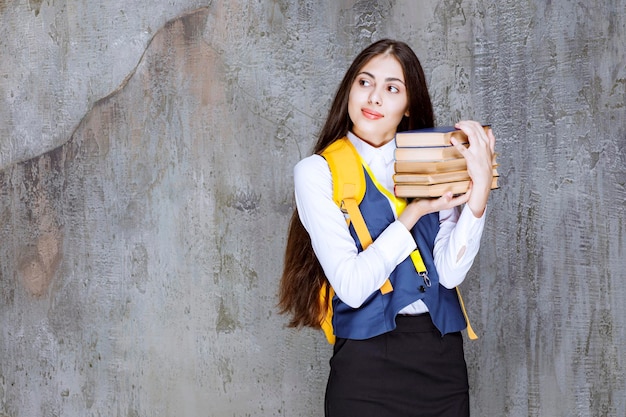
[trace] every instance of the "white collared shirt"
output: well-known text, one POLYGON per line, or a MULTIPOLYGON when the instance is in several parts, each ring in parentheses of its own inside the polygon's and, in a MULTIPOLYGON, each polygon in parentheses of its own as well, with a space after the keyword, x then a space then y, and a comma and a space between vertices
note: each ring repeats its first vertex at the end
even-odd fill
MULTIPOLYGON (((397 220, 389 225, 367 249, 359 253, 342 213, 333 200, 332 178, 327 162, 322 156, 315 154, 300 161, 294 168, 295 196, 300 220, 310 236, 314 251, 329 281, 338 297, 349 306, 357 308, 375 291, 379 289, 392 272, 417 246, 411 234, 402 223, 397 220)), ((476 218, 468 207, 447 210, 439 212, 440 228, 435 240, 434 259, 441 285, 452 289, 462 283, 478 252, 486 215, 476 218)), ((394 156, 395 140, 377 148, 372 146, 350 133, 348 137, 379 183, 393 193, 394 156)), ((401 310, 400 314, 418 314, 429 311, 424 303, 419 300, 401 310)), ((390 203, 391 208, 395 211, 394 204, 390 203)))

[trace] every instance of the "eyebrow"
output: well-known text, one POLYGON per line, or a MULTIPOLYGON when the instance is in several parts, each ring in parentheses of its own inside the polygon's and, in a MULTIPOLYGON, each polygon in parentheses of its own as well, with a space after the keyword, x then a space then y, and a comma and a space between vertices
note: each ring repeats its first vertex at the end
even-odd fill
MULTIPOLYGON (((404 81, 398 78, 393 77, 389 77, 385 79, 385 82, 391 82, 396 81, 401 83, 404 85, 406 85, 404 81)), ((374 79, 376 79, 376 77, 372 74, 366 71, 363 71, 356 75, 359 75, 364 74, 374 79)))

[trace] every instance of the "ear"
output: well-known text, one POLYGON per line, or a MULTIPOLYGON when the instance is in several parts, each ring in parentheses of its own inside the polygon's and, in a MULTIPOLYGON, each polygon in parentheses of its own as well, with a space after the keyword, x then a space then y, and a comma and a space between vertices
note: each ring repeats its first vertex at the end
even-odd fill
POLYGON ((407 108, 407 110, 404 114, 405 117, 409 117, 409 111, 407 108))

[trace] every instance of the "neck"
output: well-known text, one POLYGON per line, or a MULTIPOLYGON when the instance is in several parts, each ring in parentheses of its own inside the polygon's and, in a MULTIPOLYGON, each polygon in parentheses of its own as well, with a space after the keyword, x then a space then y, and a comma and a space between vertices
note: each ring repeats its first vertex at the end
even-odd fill
POLYGON ((353 132, 354 135, 361 140, 366 143, 373 147, 377 148, 381 147, 385 145, 394 139, 394 137, 388 138, 378 139, 370 138, 366 138, 357 134, 353 132))

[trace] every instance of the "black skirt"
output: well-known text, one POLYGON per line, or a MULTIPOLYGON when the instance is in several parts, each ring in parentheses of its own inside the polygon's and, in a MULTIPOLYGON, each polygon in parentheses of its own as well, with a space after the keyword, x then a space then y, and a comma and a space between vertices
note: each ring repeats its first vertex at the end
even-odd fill
POLYGON ((469 416, 469 389, 466 363, 464 358, 462 334, 458 332, 442 336, 432 323, 429 314, 417 316, 400 316, 396 318, 397 327, 394 331, 366 340, 354 340, 337 338, 330 364, 331 368, 325 398, 325 417, 465 417, 469 416))

